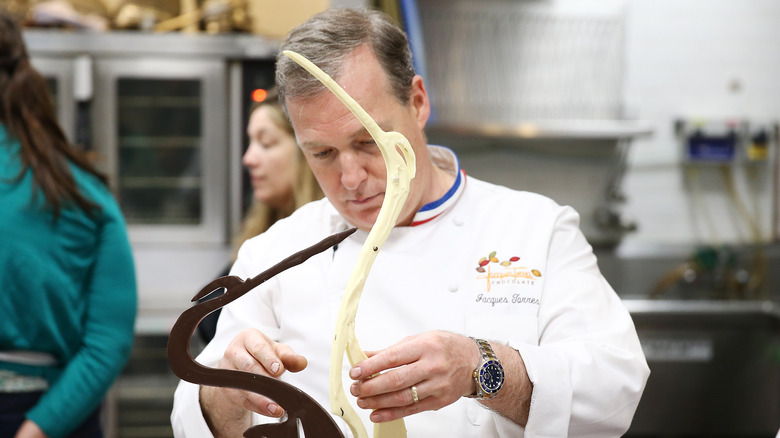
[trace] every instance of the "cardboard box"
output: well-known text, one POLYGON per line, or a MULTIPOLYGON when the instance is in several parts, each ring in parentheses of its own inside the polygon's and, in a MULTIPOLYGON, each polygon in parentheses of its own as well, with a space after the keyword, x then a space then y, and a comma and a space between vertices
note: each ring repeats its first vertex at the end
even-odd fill
POLYGON ((326 9, 330 6, 330 0, 247 0, 248 13, 252 23, 252 33, 268 37, 282 39, 292 29, 305 21, 313 15, 326 9))

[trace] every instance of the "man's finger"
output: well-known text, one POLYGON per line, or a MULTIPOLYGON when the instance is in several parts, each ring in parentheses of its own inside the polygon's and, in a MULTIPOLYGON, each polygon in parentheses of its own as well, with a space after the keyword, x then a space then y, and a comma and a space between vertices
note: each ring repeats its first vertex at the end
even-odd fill
POLYGON ((250 392, 246 392, 246 396, 243 402, 243 407, 264 416, 273 417, 280 417, 283 415, 284 411, 279 405, 272 400, 264 396, 250 392))
POLYGON ((350 377, 354 379, 366 379, 383 371, 407 365, 416 362, 420 357, 419 352, 409 344, 406 346, 395 345, 384 350, 377 352, 367 359, 355 365, 350 372, 350 377))
POLYGON ((265 371, 269 373, 273 376, 278 376, 283 372, 282 361, 278 356, 271 345, 268 340, 261 336, 248 336, 244 338, 244 347, 251 355, 255 359, 261 364, 265 371))
POLYGON ((285 369, 294 372, 302 371, 308 364, 307 359, 303 356, 294 352, 289 346, 282 344, 277 344, 277 353, 280 358, 285 369))

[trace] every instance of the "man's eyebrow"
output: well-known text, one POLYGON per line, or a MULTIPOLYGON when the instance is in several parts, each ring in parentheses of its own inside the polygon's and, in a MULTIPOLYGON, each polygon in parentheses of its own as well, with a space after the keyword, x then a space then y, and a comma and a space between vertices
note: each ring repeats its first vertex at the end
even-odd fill
MULTIPOLYGON (((323 147, 327 147, 330 145, 322 142, 316 141, 311 141, 299 143, 299 147, 303 149, 323 147)), ((352 133, 349 138, 352 140, 359 137, 366 136, 370 135, 367 129, 361 125, 361 127, 357 130, 352 133)), ((382 130, 389 131, 382 123, 378 123, 378 124, 382 130)))
POLYGON ((298 143, 300 148, 304 149, 308 149, 322 147, 327 147, 327 144, 315 141, 311 141, 311 142, 298 143))

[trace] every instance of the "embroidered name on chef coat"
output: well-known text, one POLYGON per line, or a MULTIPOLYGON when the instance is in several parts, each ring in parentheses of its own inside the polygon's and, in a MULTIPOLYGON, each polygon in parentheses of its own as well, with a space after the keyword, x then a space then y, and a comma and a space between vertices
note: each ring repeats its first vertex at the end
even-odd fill
POLYGON ((512 254, 503 254, 497 251, 493 251, 477 260, 475 270, 473 299, 475 303, 489 307, 498 308, 512 307, 512 312, 529 313, 536 314, 540 301, 540 292, 542 288, 543 276, 541 270, 529 264, 521 256, 512 254))

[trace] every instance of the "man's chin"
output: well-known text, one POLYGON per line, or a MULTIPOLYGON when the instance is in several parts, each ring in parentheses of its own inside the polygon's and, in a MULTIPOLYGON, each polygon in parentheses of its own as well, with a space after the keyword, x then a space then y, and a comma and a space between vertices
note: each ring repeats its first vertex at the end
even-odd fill
POLYGON ((347 214, 343 214, 347 220, 347 221, 361 230, 367 231, 371 229, 376 221, 379 212, 378 208, 376 211, 370 212, 348 212, 347 214))

